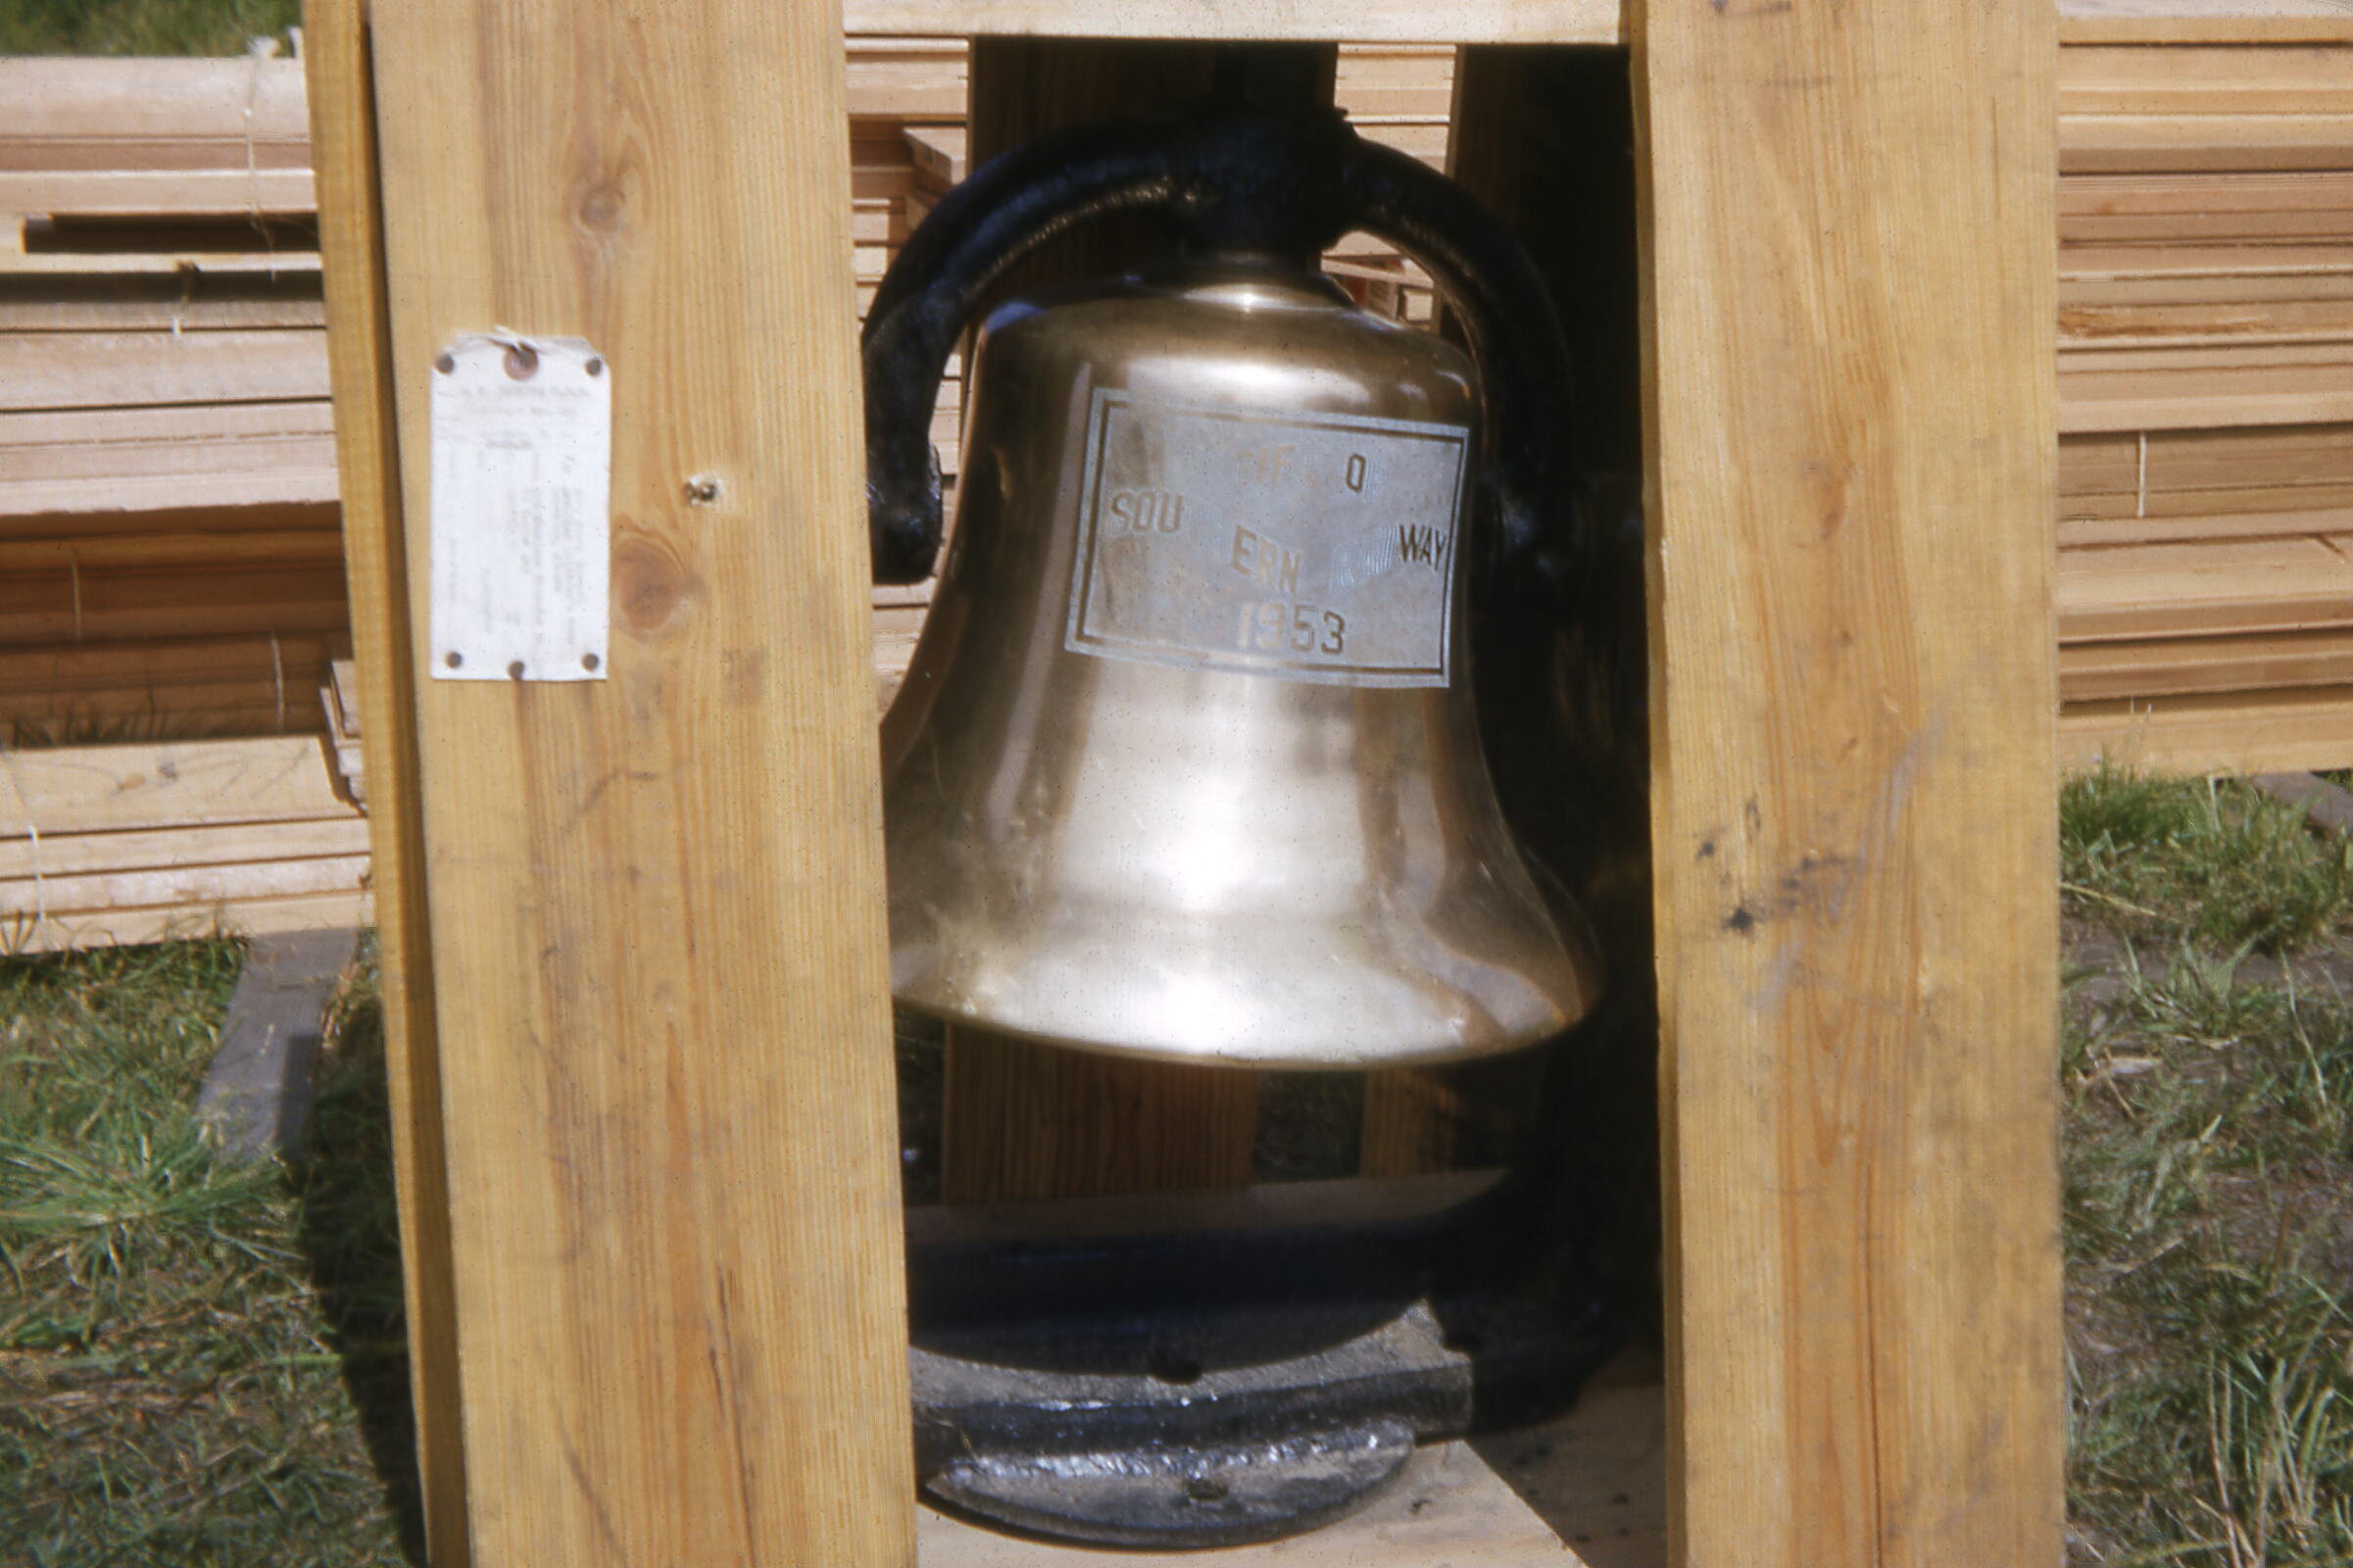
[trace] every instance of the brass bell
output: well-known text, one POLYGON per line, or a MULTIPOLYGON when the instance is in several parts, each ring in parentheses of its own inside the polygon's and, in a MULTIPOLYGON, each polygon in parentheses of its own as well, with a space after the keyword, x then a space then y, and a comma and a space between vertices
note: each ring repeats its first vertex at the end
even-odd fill
POLYGON ((1292 1068, 1359 1068, 1459 1059, 1511 1050, 1559 1033, 1593 1003, 1597 972, 1580 917, 1558 893, 1548 905, 1507 831, 1483 758, 1467 673, 1472 554, 1485 545, 1504 571, 1538 531, 1555 459, 1525 440, 1531 410, 1502 429, 1481 398, 1550 396, 1558 339, 1518 342, 1503 333, 1553 318, 1517 248, 1456 188, 1403 156, 1358 140, 1336 116, 1228 111, 1150 127, 1065 134, 998 159, 940 205, 887 277, 867 324, 869 479, 879 576, 919 579, 939 539, 937 478, 923 434, 945 357, 986 284, 1043 237, 1101 212, 1143 209, 1170 217, 1182 240, 1168 260, 1138 274, 1004 304, 988 315, 971 355, 957 523, 910 669, 882 728, 893 987, 902 1004, 951 1020, 1088 1051, 1292 1068), (1355 308, 1313 259, 1347 228, 1384 233, 1429 267, 1468 321, 1474 354, 1355 308))

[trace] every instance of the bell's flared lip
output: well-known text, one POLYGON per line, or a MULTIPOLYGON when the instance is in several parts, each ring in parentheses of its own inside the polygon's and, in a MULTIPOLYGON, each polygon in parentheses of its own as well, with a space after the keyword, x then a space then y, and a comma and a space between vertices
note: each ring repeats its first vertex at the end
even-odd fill
POLYGON ((1440 1021, 1424 1016, 1388 1030, 1357 1025, 1344 1034, 1318 1036, 1319 1019, 1259 1013, 1252 1028, 1221 1027, 1213 1017, 1186 1016, 1141 1008, 1125 1014, 1093 1002, 1058 1007, 1040 998, 997 998, 995 1005, 977 1005, 916 984, 893 987, 896 1003, 947 1023, 1089 1054, 1199 1065, 1299 1071, 1342 1071, 1446 1064, 1501 1055, 1544 1043, 1564 1033, 1590 1013, 1597 998, 1584 978, 1570 974, 1565 996, 1529 992, 1530 1004, 1507 1019, 1466 1012, 1440 1021))

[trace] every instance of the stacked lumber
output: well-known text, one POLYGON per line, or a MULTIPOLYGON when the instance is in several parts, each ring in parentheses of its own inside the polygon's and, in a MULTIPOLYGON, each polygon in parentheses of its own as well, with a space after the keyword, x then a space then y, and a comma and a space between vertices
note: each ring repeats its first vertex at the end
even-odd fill
MULTIPOLYGON (((0 60, 0 743, 22 745, 129 736, 318 732, 332 709, 311 699, 348 649, 304 82, 296 61, 243 60, 0 60)), ((854 271, 862 306, 929 202, 962 174, 968 49, 960 40, 856 38, 848 49, 854 271)), ((1443 159, 1451 86, 1451 49, 1382 44, 1343 48, 1338 97, 1368 134, 1435 162, 1443 159)), ((1429 317, 1428 279, 1388 247, 1355 235, 1329 259, 1335 274, 1369 304, 1416 320, 1429 317)), ((960 410, 960 365, 952 364, 935 417, 933 437, 953 477, 960 410)))
POLYGON ((136 736, 272 733, 317 729, 313 690, 348 638, 302 68, 259 57, 240 60, 0 60, 0 743, 18 745, 136 736))
MULTIPOLYGON (((1446 165, 1452 106, 1454 51, 1449 45, 1342 45, 1335 86, 1335 100, 1365 138, 1393 147, 1442 171, 1446 165)), ((1430 322, 1434 302, 1430 278, 1420 268, 1370 235, 1347 235, 1324 260, 1324 267, 1365 307, 1420 325, 1430 322)))
MULTIPOLYGON (((20 746, 127 737, 319 732, 330 712, 315 696, 349 650, 304 80, 296 61, 0 59, 0 744, 20 746)), ((855 273, 867 294, 905 237, 913 173, 906 128, 961 122, 966 47, 958 41, 860 39, 849 51, 855 273)), ((955 386, 945 391, 941 429, 953 448, 955 386)))
POLYGON ((2103 753, 2150 766, 2265 768, 2353 765, 2353 16, 2082 18, 2062 24, 2059 335, 2061 464, 2058 594, 2063 752, 2079 765, 2103 753))
MULTIPOLYGON (((960 139, 968 91, 968 46, 961 40, 858 37, 848 40, 848 81, 854 191, 854 271, 860 321, 885 271, 927 208, 923 150, 933 137, 953 135, 960 139)), ((942 454, 943 473, 952 477, 961 407, 959 364, 952 362, 935 408, 933 442, 942 454)))
POLYGON ((337 793, 324 751, 316 738, 300 736, 0 752, 0 953, 32 953, 222 934, 250 935, 363 925, 369 919, 367 821, 337 793))

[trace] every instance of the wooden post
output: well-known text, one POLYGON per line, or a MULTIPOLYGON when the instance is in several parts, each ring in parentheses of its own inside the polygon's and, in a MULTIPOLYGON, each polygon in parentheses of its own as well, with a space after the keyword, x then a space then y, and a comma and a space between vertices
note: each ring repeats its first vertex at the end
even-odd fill
POLYGON ((1048 1198, 1247 1186, 1256 1122, 1258 1075, 1250 1071, 1118 1058, 958 1028, 949 1032, 943 1115, 942 1198, 952 1203, 997 1202, 1048 1198))
POLYGON ((1652 662, 1652 799, 1667 1187, 1673 1561, 1752 1568, 2055 1564, 2062 1550, 2060 1316, 2054 1105, 2056 960, 2051 580, 2055 458, 2053 14, 2040 0, 1835 6, 1804 0, 1648 0, 1632 8, 1634 96, 1641 136, 1652 662))
MULTIPOLYGON (((369 740, 415 734, 415 776, 370 758, 371 807, 417 829, 394 864, 424 906, 408 906, 400 960, 412 1089, 439 1062, 439 1093, 410 1107, 440 1126, 447 1189, 433 1192, 421 1135, 404 1145, 404 1193, 429 1229, 445 1211, 473 1560, 490 1563, 903 1566, 912 1560, 907 1371, 863 537, 839 13, 807 0, 717 0, 688 12, 550 8, 515 0, 423 0, 375 13, 374 69, 400 486, 385 477, 380 579, 356 580, 369 740), (429 383, 434 356, 455 334, 496 327, 588 338, 610 367, 613 390, 613 641, 603 681, 483 684, 425 680, 429 383)), ((385 443, 380 370, 339 378, 344 421, 385 443)), ((342 251, 338 324, 364 308, 354 241, 342 251)), ((421 1313, 417 1326, 437 1365, 446 1326, 421 1313)), ((341 77, 325 124, 354 101, 341 77)))
MULTIPOLYGON (((1581 559, 1570 606, 1547 627, 1506 614, 1481 619, 1474 662, 1493 775, 1509 819, 1527 847, 1574 892, 1593 929, 1607 975, 1599 1008, 1556 1049, 1538 1136, 1555 1151, 1588 1261, 1646 1323, 1658 1307, 1657 969, 1651 931, 1652 868, 1645 693, 1655 650, 1648 631, 1640 492, 1642 447, 1641 322, 1632 108, 1625 51, 1484 45, 1458 51, 1448 172, 1511 227, 1551 285, 1570 362, 1568 427, 1559 433, 1583 476, 1593 548, 1581 559)), ((1486 1085, 1474 1103, 1526 1108, 1531 1099, 1508 1081, 1486 1085)))
POLYGON ((305 36, 345 545, 356 660, 368 675, 359 693, 372 790, 368 821, 383 1008, 383 1031, 426 1555, 435 1568, 465 1568, 469 1559, 457 1334, 458 1314, 430 932, 426 920, 424 833, 419 793, 415 675, 407 571, 410 550, 402 503, 367 0, 306 0, 305 36))
MULTIPOLYGON (((1079 1054, 957 1028, 949 1037, 942 1160, 942 1197, 959 1202, 1247 1185, 1257 1122, 1259 1074, 1242 1069, 1157 1063, 1079 1054)), ((1215 51, 1209 45, 1026 38, 975 39, 971 67, 971 163, 1052 130, 1154 110, 1200 95, 1210 85, 1215 51)), ((1137 257, 1152 235, 1106 224, 1052 248, 1021 269, 1013 286, 1025 288, 1114 271, 1137 257)), ((1323 90, 1328 101, 1337 50, 1325 50, 1323 90)))

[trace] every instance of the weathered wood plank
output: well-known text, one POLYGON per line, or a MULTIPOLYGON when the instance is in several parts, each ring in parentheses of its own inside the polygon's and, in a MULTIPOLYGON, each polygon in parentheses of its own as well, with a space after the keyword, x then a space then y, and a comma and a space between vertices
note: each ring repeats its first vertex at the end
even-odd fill
POLYGON ((216 824, 350 818, 356 813, 334 791, 322 750, 316 738, 302 736, 0 752, 0 838, 216 824))
POLYGON ((102 739, 115 743, 153 742, 171 738, 310 734, 320 730, 323 716, 308 699, 346 641, 338 631, 0 648, 0 738, 26 747, 80 746, 102 739))
POLYGON ((0 170, 0 212, 84 217, 126 216, 245 216, 307 214, 316 210, 316 194, 310 169, 227 170, 0 170))
POLYGON ((2353 424, 2173 431, 2075 436, 2062 440, 2061 484, 2066 495, 2143 490, 2149 494, 2353 482, 2353 424))
POLYGON ((2071 769, 2090 768, 2101 760, 2157 771, 2252 773, 2287 770, 2322 770, 2353 766, 2353 686, 2335 686, 2071 703, 2062 711, 2058 727, 2060 763, 2071 769))
POLYGON ((1397 0, 1288 0, 1276 6, 1261 0, 1149 0, 1107 8, 1078 0, 847 0, 843 24, 853 33, 964 36, 1008 35, 1245 41, 1502 42, 1606 44, 1621 41, 1619 0, 1467 0, 1438 9, 1397 0))
POLYGON ((217 826, 186 826, 120 832, 87 832, 45 835, 37 844, 29 837, 0 838, 0 879, 118 873, 127 870, 208 864, 220 865, 311 858, 365 857, 368 849, 367 821, 355 813, 338 818, 217 826))
POLYGON ((236 564, 341 564, 341 536, 333 529, 246 531, 217 530, 154 533, 105 533, 86 538, 0 539, 0 574, 71 567, 94 572, 108 569, 163 565, 190 567, 236 564))
POLYGON ((323 398, 286 403, 191 404, 162 408, 87 408, 36 413, 0 413, 0 517, 130 513, 331 504, 339 494, 329 403, 323 398))
POLYGON ((2061 638, 2068 641, 2159 636, 2172 633, 2270 630, 2353 623, 2353 560, 2323 537, 2272 537, 2125 545, 2065 551, 2059 555, 2054 593, 2061 638))
POLYGON ((2261 635, 2164 637, 2147 640, 2076 644, 2059 649, 2061 698, 2070 703, 2197 693, 2267 690, 2297 686, 2343 685, 2353 681, 2353 630, 2339 629, 2261 635))
MULTIPOLYGON (((103 57, 0 57, 0 141, 19 145, 74 139, 197 141, 216 143, 242 168, 246 143, 299 143, 309 136, 303 65, 287 59, 147 59, 131 63, 103 57)), ((14 167, 45 167, 19 161, 14 167)))
POLYGON ((2063 549, 2085 546, 2171 543, 2328 534, 2353 534, 2353 496, 2347 496, 2345 506, 2328 509, 2286 509, 2230 514, 2154 514, 2090 517, 2062 515, 2057 539, 2063 549))
POLYGON ((2037 0, 1842 8, 1649 0, 1631 19, 1642 153, 1653 673, 1653 830, 1667 1163, 1673 1561, 1761 1568, 2056 1563, 2063 1549, 2057 1183, 2050 1084, 2056 990, 2049 545, 2054 459, 2052 14, 2037 0))
POLYGON ((328 394, 326 345, 322 331, 293 329, 261 331, 229 330, 189 334, 101 332, 0 335, 0 410, 44 410, 193 403, 228 403, 325 398, 328 394))
POLYGON ((0 577, 0 644, 44 645, 74 641, 228 634, 340 632, 348 619, 343 572, 332 561, 308 564, 241 566, 157 566, 101 571, 71 567, 13 571, 0 577))
POLYGON ((238 285, 193 277, 184 279, 96 278, 50 284, 45 290, 17 290, 0 297, 0 331, 140 331, 157 329, 190 331, 324 326, 324 306, 316 293, 288 281, 238 285))
POLYGON ((61 917, 103 911, 152 909, 161 907, 196 909, 281 898, 365 892, 368 864, 366 854, 219 864, 192 864, 114 873, 25 876, 0 882, 0 924, 46 915, 61 917))
POLYGON ((86 912, 50 916, 41 920, 0 922, 0 953, 82 951, 97 947, 144 945, 157 942, 355 928, 374 922, 368 894, 331 893, 247 900, 208 907, 171 906, 150 909, 86 912))
POLYGON ((330 319, 329 347, 353 648, 369 673, 365 694, 375 800, 368 812, 389 1106, 410 1342, 410 1380, 426 1552, 435 1568, 466 1568, 472 1562, 461 1384, 457 1278, 434 967, 424 890, 425 861, 407 563, 409 556, 395 404, 368 0, 305 0, 312 136, 321 202, 319 240, 330 319))
POLYGON ((2070 45, 2124 44, 2283 44, 2353 42, 2353 21, 2334 0, 2061 0, 2059 30, 2061 42, 2070 45))
MULTIPOLYGON (((724 0, 686 11, 555 10, 525 0, 429 0, 374 12, 374 73, 406 553, 384 575, 409 584, 410 660, 386 637, 361 671, 363 690, 397 693, 425 638, 428 388, 433 357, 456 332, 509 328, 587 338, 613 375, 613 637, 605 680, 569 684, 416 682, 412 691, 442 1102, 460 1344, 471 1544, 483 1563, 901 1565, 912 1558, 910 1443, 860 466, 840 13, 813 0, 724 0), (689 510, 683 479, 718 475, 718 498, 689 510)), ((372 742, 402 725, 398 696, 366 715, 372 742)), ((370 763, 370 799, 403 789, 370 763)))

